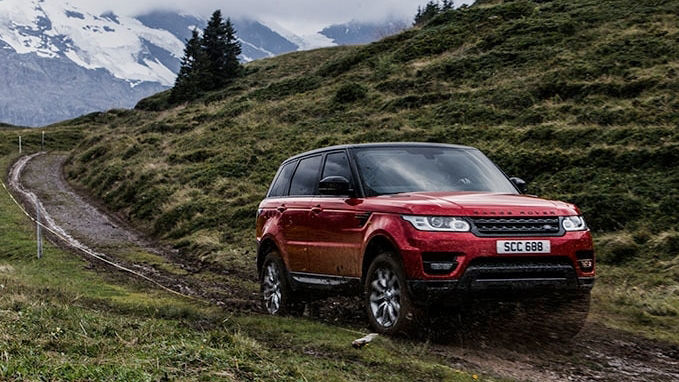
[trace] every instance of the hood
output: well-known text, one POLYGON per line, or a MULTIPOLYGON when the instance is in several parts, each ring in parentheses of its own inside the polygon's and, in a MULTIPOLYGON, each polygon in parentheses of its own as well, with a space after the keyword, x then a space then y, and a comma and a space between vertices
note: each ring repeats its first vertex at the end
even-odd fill
POLYGON ((461 216, 533 216, 542 215, 563 216, 579 214, 578 208, 571 204, 543 199, 529 195, 468 192, 415 192, 366 198, 363 206, 375 212, 381 212, 422 215, 461 216))

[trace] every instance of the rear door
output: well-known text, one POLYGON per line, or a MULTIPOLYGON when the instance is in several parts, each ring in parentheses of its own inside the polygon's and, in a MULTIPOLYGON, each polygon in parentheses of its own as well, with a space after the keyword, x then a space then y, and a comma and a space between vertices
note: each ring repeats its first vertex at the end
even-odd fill
POLYGON ((288 268, 294 272, 308 272, 307 249, 310 232, 312 230, 311 211, 313 200, 318 185, 322 156, 317 155, 301 159, 292 177, 288 197, 282 200, 281 204, 277 207, 282 214, 280 222, 288 259, 288 268))
MULTIPOLYGON (((360 252, 363 234, 362 233, 366 217, 357 210, 361 199, 351 198, 347 195, 341 196, 329 196, 319 195, 314 201, 311 211, 311 223, 313 227, 308 246, 309 272, 319 274, 354 277, 359 277, 361 271, 360 267, 361 259, 360 252)), ((354 185, 352 172, 345 151, 329 152, 325 158, 321 179, 330 176, 344 176, 354 185)))
POLYGON ((284 222, 288 221, 289 217, 285 212, 291 180, 298 163, 297 161, 292 161, 282 165, 274 181, 271 186, 266 199, 260 205, 260 210, 257 219, 257 239, 261 240, 263 236, 267 232, 274 235, 280 246, 281 255, 290 270, 292 266, 301 267, 299 264, 291 263, 288 253, 289 250, 286 244, 289 228, 286 228, 284 222))

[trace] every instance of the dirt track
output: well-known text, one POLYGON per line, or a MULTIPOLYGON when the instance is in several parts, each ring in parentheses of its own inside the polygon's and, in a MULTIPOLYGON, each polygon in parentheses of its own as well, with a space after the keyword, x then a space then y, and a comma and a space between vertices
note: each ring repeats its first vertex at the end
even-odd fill
POLYGON ((64 179, 62 169, 66 155, 38 155, 33 157, 24 157, 15 163, 10 172, 9 180, 10 186, 32 214, 35 210, 35 199, 40 201, 43 224, 64 236, 67 240, 60 239, 48 233, 48 238, 57 245, 74 250, 79 255, 92 262, 92 266, 105 270, 112 267, 87 256, 81 249, 89 250, 105 258, 150 278, 164 286, 189 296, 200 298, 219 305, 228 305, 235 310, 243 309, 252 310, 256 304, 251 292, 236 288, 228 288, 230 271, 216 267, 207 267, 187 261, 183 263, 176 261, 177 252, 146 239, 126 223, 114 215, 105 213, 86 197, 77 193, 64 179), (163 258, 165 262, 173 265, 176 271, 169 271, 167 267, 161 267, 144 261, 136 262, 130 261, 130 253, 149 253, 163 258))
MULTIPOLYGON (((679 346, 644 339, 590 322, 570 346, 546 341, 530 340, 530 321, 501 327, 492 323, 481 325, 461 323, 463 329, 451 332, 430 334, 436 343, 427 342, 426 349, 444 359, 453 367, 479 369, 491 375, 522 380, 549 381, 679 381, 679 346), (524 330, 511 334, 518 327, 524 330)), ((172 289, 207 300, 231 310, 257 311, 257 299, 251 290, 234 285, 233 278, 238 271, 192 262, 173 251, 145 238, 120 219, 104 212, 97 202, 77 193, 63 178, 62 169, 66 155, 41 155, 17 162, 10 173, 10 186, 24 202, 30 201, 32 193, 40 200, 44 213, 51 218, 47 221, 81 244, 104 255, 109 259, 135 270, 172 289), (135 262, 133 258, 124 256, 135 251, 154 253, 183 272, 170 272, 153 264, 135 262)), ((358 299, 344 298, 313 306, 325 308, 306 310, 314 318, 342 326, 361 327, 365 321, 358 299)), ((113 272, 112 268, 92 259, 92 266, 102 272, 113 272)), ((56 241, 66 248, 75 246, 56 241)), ((254 278, 241 272, 239 277, 254 278)), ((26 203, 31 211, 33 203, 26 203)), ((414 346, 406 341, 403 346, 414 346)))

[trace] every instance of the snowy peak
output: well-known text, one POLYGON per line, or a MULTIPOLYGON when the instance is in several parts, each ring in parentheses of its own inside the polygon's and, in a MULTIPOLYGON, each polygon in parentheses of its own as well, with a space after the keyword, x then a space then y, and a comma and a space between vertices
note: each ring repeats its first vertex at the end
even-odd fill
POLYGON ((298 50, 307 50, 325 47, 335 46, 336 44, 330 39, 319 32, 312 34, 301 36, 292 32, 274 21, 266 21, 265 24, 272 30, 298 46, 298 50))
POLYGON ((157 57, 159 52, 178 60, 183 52, 183 43, 170 32, 145 26, 137 19, 119 16, 109 13, 97 16, 61 0, 0 0, 0 39, 10 48, 20 54, 35 54, 44 58, 65 57, 79 66, 89 69, 106 69, 117 78, 126 80, 133 84, 145 81, 156 82, 169 86, 174 82, 175 72, 157 57))
MULTIPOLYGON (((268 26, 258 21, 249 19, 232 19, 233 23, 242 46, 241 60, 246 62, 261 58, 272 57, 276 55, 300 49, 299 45, 282 34, 278 33, 268 26)), ((164 11, 156 11, 135 17, 145 25, 152 28, 166 30, 170 32, 181 41, 185 41, 190 38, 192 29, 203 29, 206 25, 206 21, 193 16, 164 11)))
POLYGON ((365 44, 397 33, 407 28, 408 26, 407 22, 403 20, 389 20, 381 22, 361 22, 353 20, 344 24, 336 24, 326 27, 319 33, 329 39, 334 43, 338 45, 348 45, 365 44))

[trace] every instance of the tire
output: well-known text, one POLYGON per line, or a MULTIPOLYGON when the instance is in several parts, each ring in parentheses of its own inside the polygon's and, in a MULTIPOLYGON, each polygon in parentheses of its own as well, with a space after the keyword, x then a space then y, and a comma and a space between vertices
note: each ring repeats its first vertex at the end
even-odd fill
POLYGON ((263 308, 268 314, 273 315, 280 316, 292 314, 296 315, 300 314, 300 310, 304 308, 304 305, 300 305, 296 300, 289 283, 288 272, 280 256, 276 251, 271 251, 265 258, 260 274, 260 288, 263 308))
POLYGON ((408 292, 405 275, 401 265, 391 252, 383 252, 375 258, 371 264, 365 277, 364 290, 364 301, 371 327, 378 333, 387 335, 402 334, 411 334, 421 317, 421 310, 414 306, 408 292))

